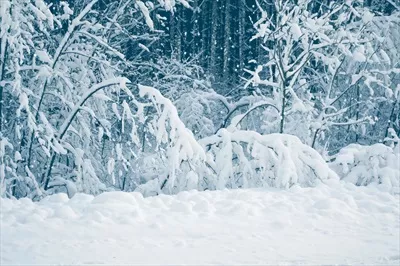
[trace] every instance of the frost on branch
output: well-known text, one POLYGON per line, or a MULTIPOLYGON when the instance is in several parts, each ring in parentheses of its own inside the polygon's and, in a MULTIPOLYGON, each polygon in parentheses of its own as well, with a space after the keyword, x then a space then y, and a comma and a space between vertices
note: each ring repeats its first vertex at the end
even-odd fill
POLYGON ((204 146, 209 148, 207 160, 208 164, 213 168, 215 174, 213 179, 208 179, 208 183, 202 184, 210 189, 235 188, 262 187, 268 187, 287 188, 295 184, 303 186, 312 186, 321 181, 332 178, 337 178, 337 176, 328 166, 318 152, 303 143, 295 136, 283 134, 277 134, 261 135, 256 132, 239 130, 230 132, 225 129, 221 129, 216 135, 203 139, 200 141, 204 146))

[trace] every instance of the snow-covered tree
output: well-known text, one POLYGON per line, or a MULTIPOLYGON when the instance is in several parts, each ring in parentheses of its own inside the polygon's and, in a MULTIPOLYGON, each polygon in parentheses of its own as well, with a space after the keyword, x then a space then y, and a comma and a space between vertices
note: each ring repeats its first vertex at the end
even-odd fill
MULTIPOLYGON (((258 7, 261 11, 261 19, 254 25, 258 32, 252 39, 262 39, 265 58, 254 71, 248 71, 254 76, 247 82, 246 86, 253 85, 257 86, 261 92, 274 100, 279 108, 279 115, 273 114, 272 118, 279 120, 279 131, 294 134, 314 147, 317 139, 332 127, 357 127, 361 124, 374 122, 371 116, 371 98, 379 92, 393 86, 387 83, 389 79, 382 76, 386 74, 391 75, 398 71, 394 65, 382 70, 381 65, 386 64, 387 52, 382 46, 386 39, 386 35, 375 31, 371 34, 371 24, 376 23, 374 15, 357 1, 328 1, 315 6, 314 1, 308 0, 300 1, 275 1, 274 8, 275 13, 271 18, 263 5, 265 2, 259 1, 258 7)), ((276 132, 278 124, 274 127, 270 127, 268 132, 276 132)))
MULTIPOLYGON (((135 38, 123 27, 127 20, 126 12, 131 15, 132 26, 141 18, 149 31, 156 31, 150 13, 154 6, 151 2, 133 1, 116 1, 106 8, 95 0, 74 11, 64 1, 52 10, 44 1, 19 1, 5 1, 1 6, 1 106, 1 178, 2 190, 8 196, 40 198, 45 193, 66 189, 72 195, 76 190, 93 194, 112 188, 123 188, 125 180, 132 172, 132 162, 135 158, 135 152, 141 148, 139 123, 145 124, 144 109, 153 106, 160 110, 165 109, 162 95, 150 94, 154 102, 140 103, 137 99, 141 97, 136 86, 129 85, 129 80, 122 75, 131 64, 119 50, 122 43, 117 41, 122 38, 135 38)), ((172 126, 168 130, 175 132, 173 136, 165 137, 167 128, 153 125, 151 133, 159 141, 172 141, 179 142, 181 137, 172 126)), ((165 111, 162 116, 156 116, 164 123, 172 116, 177 119, 176 111, 165 111)), ((175 2, 161 0, 157 2, 168 11, 173 11, 175 2)), ((170 160, 178 160, 179 156, 171 151, 179 143, 168 146, 166 151, 175 155, 167 157, 170 160)), ((145 39, 145 34, 141 37, 137 39, 145 39)), ((188 5, 182 0, 181 4, 188 5)))

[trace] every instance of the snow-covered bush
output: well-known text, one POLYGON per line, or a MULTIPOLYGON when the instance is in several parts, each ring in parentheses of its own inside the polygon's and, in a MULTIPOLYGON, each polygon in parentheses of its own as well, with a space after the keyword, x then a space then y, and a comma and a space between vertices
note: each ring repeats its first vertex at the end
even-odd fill
MULTIPOLYGON (((192 133, 184 124, 180 119, 176 108, 169 99, 163 97, 159 91, 151 87, 139 85, 139 92, 140 96, 149 98, 153 105, 157 113, 151 120, 146 123, 150 137, 146 139, 146 146, 150 146, 154 152, 158 152, 157 156, 153 157, 154 162, 162 166, 155 167, 159 175, 154 178, 135 189, 147 195, 158 194, 162 191, 169 194, 176 193, 182 190, 186 190, 187 186, 181 184, 186 182, 185 175, 188 171, 182 171, 182 167, 185 163, 196 169, 202 166, 205 159, 205 152, 202 146, 196 140, 192 133), (160 168, 165 170, 160 172, 160 168)), ((153 174, 149 173, 150 177, 153 174)))
POLYGON ((224 97, 216 93, 212 88, 209 76, 202 67, 191 61, 187 62, 182 62, 175 59, 161 58, 154 62, 149 62, 140 66, 139 72, 144 73, 149 72, 150 78, 144 81, 145 84, 155 88, 160 91, 163 96, 169 99, 176 107, 182 121, 193 133, 195 137, 200 138, 211 135, 216 132, 216 127, 221 109, 225 110, 224 106, 221 106, 220 99, 224 97))
MULTIPOLYGON (((187 159, 181 159, 174 173, 169 172, 168 176, 158 176, 137 187, 136 191, 140 192, 147 196, 157 195, 162 193, 171 194, 190 189, 209 190, 217 190, 227 188, 240 188, 273 187, 286 189, 294 185, 298 185, 306 187, 313 186, 328 179, 339 179, 335 173, 329 168, 327 164, 317 151, 302 142, 295 136, 284 134, 274 134, 262 135, 254 131, 228 129, 222 128, 214 135, 202 139, 198 142, 205 148, 201 149, 195 145, 197 152, 200 156, 193 156, 187 159), (205 149, 205 160, 202 156, 205 149)), ((188 136, 189 143, 194 140, 188 136)))
POLYGON ((204 98, 201 91, 192 90, 182 94, 179 98, 175 103, 180 114, 180 117, 187 127, 192 131, 194 135, 200 138, 211 135, 215 132, 215 126, 212 118, 213 116, 211 103, 208 99, 204 98))
POLYGON ((201 186, 210 189, 235 188, 262 187, 268 186, 280 188, 287 188, 295 184, 303 186, 312 186, 321 181, 332 178, 337 178, 337 176, 328 166, 318 152, 307 145, 302 143, 297 137, 285 134, 275 134, 261 135, 256 132, 252 131, 235 130, 231 132, 225 129, 221 129, 216 135, 203 139, 200 141, 208 151, 207 156, 207 162, 209 167, 213 169, 213 176, 201 181, 201 186))
POLYGON ((344 180, 359 186, 364 186, 372 184, 379 185, 393 191, 399 190, 400 180, 400 154, 399 145, 392 148, 379 143, 369 146, 365 146, 357 144, 351 144, 340 150, 339 153, 333 156, 333 160, 330 164, 330 167, 344 180))

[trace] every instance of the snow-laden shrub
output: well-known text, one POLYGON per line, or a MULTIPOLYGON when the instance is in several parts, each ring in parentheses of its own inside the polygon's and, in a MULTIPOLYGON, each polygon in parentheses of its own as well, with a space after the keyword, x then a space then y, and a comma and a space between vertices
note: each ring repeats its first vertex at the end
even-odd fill
POLYGON ((351 144, 340 150, 338 154, 334 155, 333 161, 330 163, 330 167, 344 180, 359 186, 365 186, 371 184, 378 184, 390 190, 397 190, 400 183, 400 153, 398 144, 395 148, 392 148, 379 143, 369 146, 365 146, 357 144, 351 144))
POLYGON ((238 130, 231 132, 225 129, 221 129, 216 135, 201 140, 201 142, 208 150, 208 164, 213 170, 214 174, 213 178, 208 178, 201 186, 211 189, 234 188, 263 187, 267 186, 281 188, 287 188, 295 184, 302 186, 312 186, 321 181, 332 178, 337 178, 337 176, 328 166, 319 153, 307 145, 303 144, 300 139, 295 136, 284 134, 274 134, 262 135, 253 131, 248 131, 238 130))
MULTIPOLYGON (((176 108, 170 100, 166 98, 157 90, 151 87, 139 85, 140 96, 149 98, 157 112, 153 119, 149 121, 147 126, 152 137, 146 140, 148 147, 152 141, 156 147, 152 149, 158 153, 153 159, 159 166, 155 167, 158 174, 158 176, 137 187, 135 191, 141 192, 145 195, 151 195, 163 193, 171 194, 188 189, 187 182, 185 176, 189 171, 185 168, 185 164, 196 169, 202 168, 206 156, 203 148, 196 140, 192 133, 180 119, 176 108)), ((151 177, 151 171, 148 172, 147 178, 151 177)))
POLYGON ((174 194, 182 191, 194 189, 203 190, 219 190, 227 188, 242 188, 273 187, 285 189, 295 185, 306 187, 313 186, 328 179, 339 179, 334 171, 330 169, 320 154, 308 145, 302 143, 296 136, 284 134, 274 134, 262 135, 254 131, 220 129, 216 134, 198 141, 206 152, 206 159, 193 157, 187 160, 182 159, 172 178, 171 173, 166 176, 159 176, 137 187, 135 191, 140 192, 146 196, 162 194, 174 194))
MULTIPOLYGON (((151 74, 151 79, 146 79, 146 85, 157 88, 163 96, 169 99, 175 106, 179 114, 180 118, 187 128, 191 130, 196 138, 202 138, 215 133, 220 123, 221 117, 228 107, 226 106, 227 100, 224 96, 218 94, 213 89, 209 74, 206 73, 202 67, 198 65, 193 61, 183 61, 161 57, 155 62, 149 62, 139 67, 145 74, 148 70, 151 74)), ((134 78, 138 76, 135 72, 134 78)))
POLYGON ((209 135, 215 133, 215 126, 211 118, 210 120, 212 110, 210 106, 209 100, 204 98, 201 93, 194 90, 187 92, 182 94, 181 96, 175 103, 181 118, 182 122, 192 131, 194 135, 201 138, 209 135))

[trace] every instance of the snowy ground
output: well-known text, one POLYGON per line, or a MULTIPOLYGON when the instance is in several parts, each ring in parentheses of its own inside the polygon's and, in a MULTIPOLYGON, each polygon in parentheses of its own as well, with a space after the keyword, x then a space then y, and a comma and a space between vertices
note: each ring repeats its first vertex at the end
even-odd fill
POLYGON ((287 191, 267 190, 239 190, 207 192, 185 192, 175 196, 162 196, 143 199, 140 194, 119 192, 105 193, 95 197, 79 194, 70 200, 63 194, 50 196, 37 204, 25 199, 17 201, 1 199, 1 265, 44 264, 105 264, 111 265, 124 264, 158 265, 177 264, 321 264, 367 264, 398 265, 400 261, 400 242, 399 197, 370 187, 355 187, 349 184, 331 182, 329 186, 320 185, 316 188, 293 188, 287 191))

